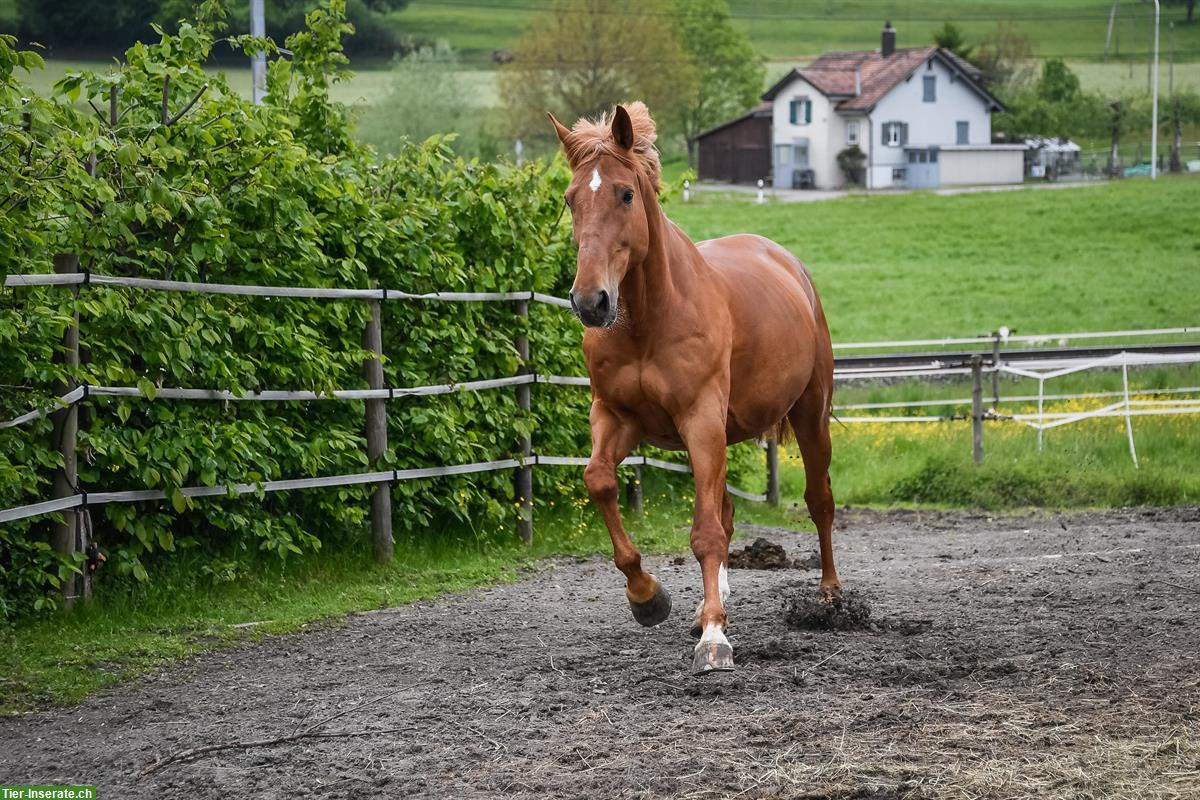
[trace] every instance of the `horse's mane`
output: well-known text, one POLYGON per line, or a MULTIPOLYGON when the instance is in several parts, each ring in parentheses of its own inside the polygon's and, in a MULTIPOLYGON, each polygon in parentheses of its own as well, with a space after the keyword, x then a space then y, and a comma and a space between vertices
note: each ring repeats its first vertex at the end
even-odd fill
POLYGON ((634 141, 632 151, 626 151, 619 147, 613 139, 611 129, 614 112, 605 113, 595 120, 580 118, 572 128, 572 136, 563 144, 569 164, 574 165, 601 155, 610 155, 628 164, 648 178, 656 194, 661 190, 661 170, 659 154, 655 146, 656 136, 656 126, 645 104, 640 101, 635 101, 624 106, 632 122, 634 141))

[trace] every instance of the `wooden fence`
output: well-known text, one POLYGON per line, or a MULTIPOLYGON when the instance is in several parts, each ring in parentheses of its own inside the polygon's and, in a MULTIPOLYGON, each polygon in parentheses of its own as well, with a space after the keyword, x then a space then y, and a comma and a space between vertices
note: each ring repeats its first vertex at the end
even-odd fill
MULTIPOLYGON (((364 350, 371 354, 362 367, 368 389, 327 392, 265 390, 238 395, 222 389, 158 388, 153 399, 244 401, 364 401, 368 473, 268 481, 251 484, 185 487, 179 490, 184 497, 197 498, 363 484, 371 485, 371 520, 375 560, 389 562, 393 554, 390 484, 395 482, 512 469, 518 508, 518 533, 527 544, 533 540, 533 468, 539 466, 587 466, 586 457, 537 455, 528 435, 515 440, 515 458, 410 469, 379 470, 379 463, 387 451, 387 403, 397 398, 436 395, 514 387, 518 408, 527 411, 532 407, 531 385, 590 386, 587 377, 541 375, 530 371, 530 344, 523 333, 514 342, 521 364, 515 376, 419 387, 386 387, 382 365, 382 303, 391 301, 484 302, 512 302, 516 316, 527 319, 530 301, 569 309, 567 300, 536 292, 410 294, 393 290, 275 287, 171 281, 98 275, 79 271, 77 256, 56 257, 54 274, 9 275, 4 284, 9 287, 62 286, 78 297, 81 287, 131 287, 143 290, 267 297, 354 300, 370 303, 370 315, 363 334, 364 350)), ((55 387, 59 407, 50 411, 36 410, 0 424, 0 428, 16 427, 49 413, 53 422, 53 443, 63 460, 63 467, 55 471, 50 500, 0 511, 0 523, 41 515, 60 513, 53 525, 52 544, 62 554, 87 553, 91 530, 89 508, 105 504, 164 500, 168 496, 162 489, 88 493, 79 486, 76 465, 78 405, 93 396, 147 397, 142 388, 64 384, 55 387)), ((690 466, 634 454, 621 463, 636 470, 626 489, 627 506, 637 514, 642 510, 641 467, 688 473, 690 466)), ((750 501, 779 503, 777 449, 772 443, 766 449, 769 492, 761 496, 729 485, 730 493, 750 501)), ((70 373, 79 365, 79 314, 62 339, 65 365, 70 373)), ((66 603, 91 595, 86 569, 74 586, 63 586, 66 603)))

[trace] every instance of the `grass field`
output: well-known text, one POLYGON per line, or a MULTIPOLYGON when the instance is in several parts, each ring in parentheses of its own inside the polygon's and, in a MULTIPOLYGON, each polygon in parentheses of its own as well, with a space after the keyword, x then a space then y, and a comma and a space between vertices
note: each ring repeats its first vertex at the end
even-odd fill
MULTIPOLYGON (((760 53, 770 60, 799 60, 830 49, 861 49, 878 47, 881 24, 889 18, 897 28, 899 47, 928 44, 931 32, 947 20, 958 24, 969 41, 978 41, 990 33, 999 21, 1010 21, 1032 40, 1037 55, 1087 60, 1100 58, 1104 51, 1110 5, 1106 0, 1061 0, 1052 4, 1041 0, 964 0, 952 3, 936 0, 731 0, 730 6, 737 25, 744 30, 760 53)), ((400 29, 417 37, 444 38, 475 63, 487 63, 495 49, 511 48, 536 10, 549 5, 543 0, 516 3, 499 0, 442 0, 428 3, 418 0, 391 17, 400 29)), ((1123 5, 1113 32, 1123 55, 1150 50, 1148 5, 1123 5)), ((1181 58, 1192 60, 1200 59, 1200 26, 1178 27, 1176 45, 1181 58)), ((1177 7, 1164 10, 1164 54, 1166 22, 1183 18, 1183 11, 1177 7)))
POLYGON ((695 240, 741 232, 759 233, 785 245, 808 265, 820 290, 835 341, 862 341, 977 335, 1004 325, 1024 333, 1167 327, 1200 323, 1200 221, 1190 211, 1200 190, 1200 181, 1187 177, 1121 182, 1080 189, 991 193, 951 196, 922 193, 892 196, 856 196, 827 202, 790 204, 724 200, 670 203, 668 214, 695 240))
MULTIPOLYGON (((1017 508, 1070 508, 1200 504, 1200 475, 1195 468, 1200 441, 1200 415, 1132 418, 1138 465, 1132 462, 1123 418, 1094 419, 1044 431, 1043 450, 1037 451, 1037 431, 1014 421, 990 421, 984 425, 984 463, 980 468, 973 464, 971 423, 967 420, 910 423, 856 422, 833 426, 834 459, 831 472, 837 503, 850 505, 979 508, 1001 512, 1017 508)), ((804 473, 794 449, 785 448, 780 470, 783 496, 797 501, 804 496, 804 473)), ((1116 398, 1046 402, 1046 412, 1077 412, 1105 406, 1116 398)), ((935 409, 925 408, 845 412, 840 415, 935 415, 935 409)), ((1036 412, 1036 403, 1002 403, 1002 413, 1036 412)), ((1171 375, 1169 385, 1196 387, 1195 370, 1191 375, 1171 375)), ((895 397, 904 391, 895 387, 874 392, 879 396, 895 397)), ((1085 377, 1099 384, 1115 376, 1092 373, 1085 377)), ((834 402, 845 403, 853 393, 840 389, 834 402)), ((1145 393, 1139 397, 1161 400, 1180 396, 1145 393)), ((1131 383, 1147 383, 1144 376, 1133 373, 1131 383)), ((958 394, 969 396, 971 387, 959 385, 958 394)), ((970 413, 959 406, 957 414, 970 413)))

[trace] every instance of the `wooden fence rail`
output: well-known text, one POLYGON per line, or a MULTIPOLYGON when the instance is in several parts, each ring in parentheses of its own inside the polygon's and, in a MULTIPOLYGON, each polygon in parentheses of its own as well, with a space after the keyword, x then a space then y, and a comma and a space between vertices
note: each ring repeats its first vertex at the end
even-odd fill
MULTIPOLYGON (((531 384, 541 382, 553 385, 589 386, 588 378, 537 375, 532 371, 527 326, 530 301, 569 309, 569 301, 539 292, 434 293, 416 294, 391 290, 232 285, 117 277, 79 272, 79 257, 65 254, 55 258, 56 274, 8 275, 4 285, 11 287, 45 286, 68 287, 76 297, 84 286, 121 286, 146 290, 268 297, 367 301, 371 312, 363 334, 363 348, 370 354, 362 368, 368 389, 320 393, 269 390, 238 395, 222 390, 164 388, 154 391, 155 399, 293 401, 333 399, 366 401, 364 425, 369 473, 218 486, 200 486, 178 489, 185 497, 198 498, 372 483, 371 515, 374 556, 378 562, 390 561, 394 555, 390 485, 396 481, 512 469, 518 510, 518 533, 527 544, 533 541, 533 467, 586 465, 587 458, 535 455, 530 437, 522 434, 516 442, 517 459, 401 470, 378 469, 387 451, 387 402, 398 397, 435 395, 515 386, 518 408, 526 415, 532 410, 531 384), (384 386, 381 302, 393 300, 459 302, 513 302, 522 327, 514 343, 522 364, 514 377, 420 387, 394 388, 384 386)), ((79 488, 75 467, 78 427, 78 405, 90 396, 146 397, 146 393, 138 387, 90 387, 63 384, 55 387, 61 407, 52 412, 54 444, 65 465, 55 473, 51 500, 0 511, 0 523, 47 514, 62 513, 62 519, 53 523, 53 540, 56 551, 68 555, 85 552, 88 508, 109 503, 154 501, 168 498, 164 490, 87 493, 79 488)), ((627 495, 631 512, 642 513, 641 466, 690 473, 689 466, 633 455, 621 463, 635 467, 627 495)), ((745 499, 778 503, 777 450, 768 449, 768 473, 774 476, 775 491, 761 496, 730 486, 730 492, 745 499)), ((65 366, 73 373, 78 367, 79 313, 64 335, 65 366)), ((85 569, 81 585, 64 585, 63 594, 67 606, 77 597, 91 597, 85 569)), ((33 421, 43 413, 37 410, 0 424, 0 429, 33 421)))

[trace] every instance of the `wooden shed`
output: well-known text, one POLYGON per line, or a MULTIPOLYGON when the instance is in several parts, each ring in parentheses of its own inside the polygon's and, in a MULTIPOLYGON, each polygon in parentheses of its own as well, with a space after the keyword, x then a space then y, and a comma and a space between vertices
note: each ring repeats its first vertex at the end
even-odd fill
POLYGON ((771 174, 771 143, 772 107, 770 103, 762 103, 747 114, 698 134, 696 138, 698 149, 698 173, 701 180, 737 183, 754 183, 760 179, 769 181, 771 174))

